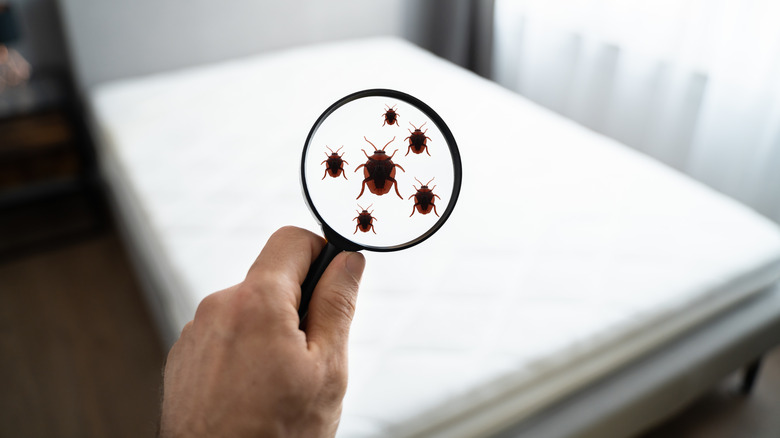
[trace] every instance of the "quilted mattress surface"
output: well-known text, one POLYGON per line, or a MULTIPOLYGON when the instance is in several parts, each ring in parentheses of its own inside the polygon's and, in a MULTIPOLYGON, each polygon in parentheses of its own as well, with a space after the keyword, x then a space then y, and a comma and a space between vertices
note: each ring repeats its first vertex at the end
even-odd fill
POLYGON ((350 341, 350 380, 339 437, 470 436, 491 434, 665 342, 775 281, 780 275, 780 235, 776 226, 739 204, 638 153, 549 112, 504 89, 402 41, 382 38, 308 47, 105 84, 88 93, 103 171, 128 229, 160 296, 160 312, 174 338, 205 295, 241 281, 269 234, 287 223, 318 231, 318 226, 305 205, 299 183, 300 154, 308 131, 320 113, 338 98, 365 88, 391 88, 411 93, 432 107, 446 120, 460 147, 463 164, 463 186, 458 205, 448 223, 433 237, 412 249, 391 253, 369 253, 350 341))

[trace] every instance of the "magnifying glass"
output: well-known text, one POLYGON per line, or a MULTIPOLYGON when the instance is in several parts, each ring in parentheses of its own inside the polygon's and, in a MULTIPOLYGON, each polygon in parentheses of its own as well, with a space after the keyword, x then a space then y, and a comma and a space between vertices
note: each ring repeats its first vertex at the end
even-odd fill
POLYGON ((449 128, 435 111, 417 98, 399 91, 384 89, 372 89, 353 93, 334 103, 317 119, 307 137, 302 156, 301 180, 304 196, 312 213, 321 225, 327 244, 312 265, 303 283, 299 315, 303 322, 316 283, 334 257, 342 251, 368 250, 382 252, 402 250, 421 243, 440 229, 454 209, 461 188, 461 160, 455 140, 449 128))

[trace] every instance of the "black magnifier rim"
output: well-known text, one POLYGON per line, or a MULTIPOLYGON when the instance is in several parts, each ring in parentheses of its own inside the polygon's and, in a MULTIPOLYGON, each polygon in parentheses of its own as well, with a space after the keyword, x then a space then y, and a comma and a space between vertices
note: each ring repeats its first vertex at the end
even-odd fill
POLYGON ((423 242, 441 228, 453 211, 460 193, 462 178, 462 168, 461 159, 457 145, 451 131, 441 117, 429 106, 420 100, 406 93, 395 90, 378 88, 359 91, 348 95, 337 101, 325 110, 316 121, 308 134, 303 150, 301 162, 301 185, 308 207, 319 223, 327 240, 336 247, 349 251, 366 250, 378 252, 389 252, 409 248, 423 242), (448 205, 444 212, 433 226, 417 238, 402 244, 390 246, 375 246, 359 244, 341 235, 328 226, 315 207, 308 190, 305 171, 306 157, 313 138, 321 124, 334 112, 342 106, 348 103, 366 97, 386 97, 401 100, 414 106, 425 114, 437 127, 445 139, 449 148, 452 159, 454 180, 453 187, 448 205))

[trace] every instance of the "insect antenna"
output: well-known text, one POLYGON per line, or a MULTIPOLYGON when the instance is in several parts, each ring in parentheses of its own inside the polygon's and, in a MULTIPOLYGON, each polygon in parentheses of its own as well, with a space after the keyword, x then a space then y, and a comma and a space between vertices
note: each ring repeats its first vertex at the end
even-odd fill
POLYGON ((388 145, 394 141, 396 137, 394 136, 387 144, 383 146, 382 150, 384 150, 388 145))
POLYGON ((412 127, 416 130, 418 130, 420 129, 414 126, 416 125, 414 125, 410 122, 409 122, 412 127))
POLYGON ((343 145, 340 147, 334 152, 331 150, 332 153, 338 153, 343 147, 343 145))
POLYGON ((413 178, 422 186, 423 184, 420 180, 415 177, 413 178))
POLYGON ((428 186, 435 178, 435 177, 433 178, 428 182, 424 185, 428 186))
POLYGON ((326 145, 326 148, 332 153, 330 154, 334 153, 333 150, 326 145))
POLYGON ((374 150, 378 150, 375 145, 371 142, 364 136, 365 141, 366 141, 374 147, 374 150))

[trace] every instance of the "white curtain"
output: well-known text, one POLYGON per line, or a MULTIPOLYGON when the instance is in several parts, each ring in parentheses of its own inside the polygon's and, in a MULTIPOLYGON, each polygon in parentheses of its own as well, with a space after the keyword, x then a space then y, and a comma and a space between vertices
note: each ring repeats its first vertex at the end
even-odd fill
POLYGON ((645 152, 742 201, 775 221, 780 221, 780 2, 773 0, 495 0, 493 75, 498 82, 584 125, 645 152))

